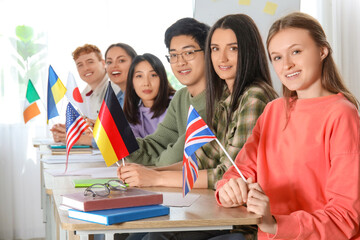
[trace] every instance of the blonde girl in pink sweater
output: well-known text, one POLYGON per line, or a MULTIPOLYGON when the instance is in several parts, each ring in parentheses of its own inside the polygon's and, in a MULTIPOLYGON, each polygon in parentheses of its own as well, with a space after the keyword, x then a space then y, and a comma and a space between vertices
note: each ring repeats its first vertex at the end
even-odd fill
POLYGON ((275 70, 283 85, 283 97, 275 100, 268 104, 254 127, 253 132, 236 158, 235 163, 248 181, 243 181, 234 167, 229 168, 217 185, 216 197, 219 204, 225 207, 236 207, 246 203, 248 211, 261 215, 263 220, 259 223, 258 239, 360 239, 359 225, 360 217, 360 123, 358 112, 358 101, 345 87, 332 58, 332 51, 321 25, 310 16, 302 13, 292 13, 276 21, 270 29, 267 41, 268 54, 275 70))

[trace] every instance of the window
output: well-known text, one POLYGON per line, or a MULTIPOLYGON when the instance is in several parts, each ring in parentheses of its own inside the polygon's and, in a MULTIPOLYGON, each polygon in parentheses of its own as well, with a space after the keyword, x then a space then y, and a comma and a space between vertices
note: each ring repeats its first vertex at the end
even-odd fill
MULTIPOLYGON (((44 107, 46 107, 47 79, 49 63, 51 64, 61 80, 66 85, 68 72, 72 71, 81 90, 86 85, 79 77, 71 55, 72 51, 77 47, 87 43, 97 45, 104 54, 109 45, 119 42, 123 42, 130 45, 140 54, 148 52, 158 56, 162 61, 170 74, 171 81, 176 81, 164 56, 167 52, 164 42, 164 32, 170 25, 180 18, 192 16, 192 0, 180 1, 153 0, 155 1, 141 0, 122 1, 114 0, 103 0, 55 1, 37 0, 33 1, 5 0, 0 2, 0 48, 2 57, 0 61, 0 111, 6 114, 7 118, 1 118, 0 122, 7 123, 21 122, 27 81, 30 77, 41 98, 44 107)), ((59 111, 64 112, 66 107, 60 104, 59 111)), ((46 115, 42 114, 42 120, 46 119, 46 115)))

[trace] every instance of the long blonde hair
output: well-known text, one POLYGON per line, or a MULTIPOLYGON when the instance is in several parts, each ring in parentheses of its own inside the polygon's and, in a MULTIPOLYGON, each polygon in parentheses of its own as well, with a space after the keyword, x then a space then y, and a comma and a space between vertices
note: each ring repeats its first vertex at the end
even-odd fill
MULTIPOLYGON (((269 49, 269 44, 273 37, 280 31, 284 29, 291 28, 295 28, 308 30, 312 38, 319 47, 326 47, 329 53, 328 53, 327 57, 323 60, 321 76, 321 83, 324 88, 330 92, 335 94, 342 93, 350 102, 354 104, 357 109, 359 109, 359 102, 356 98, 345 86, 342 78, 337 68, 332 56, 332 50, 330 45, 326 39, 326 35, 319 22, 315 19, 309 15, 304 13, 299 12, 295 12, 281 18, 273 23, 269 31, 266 43, 267 45, 267 49, 269 49)), ((289 113, 289 109, 291 108, 292 104, 298 97, 296 91, 290 91, 287 87, 283 85, 283 95, 286 100, 287 109, 287 113, 289 113)), ((271 59, 269 55, 270 61, 271 59)))

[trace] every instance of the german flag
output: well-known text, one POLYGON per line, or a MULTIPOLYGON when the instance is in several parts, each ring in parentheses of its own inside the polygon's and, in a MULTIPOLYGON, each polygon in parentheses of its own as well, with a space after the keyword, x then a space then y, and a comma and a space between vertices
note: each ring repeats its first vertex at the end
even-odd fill
POLYGON ((96 142, 104 158, 106 165, 110 166, 140 148, 139 147, 138 144, 129 124, 126 119, 122 109, 112 88, 110 83, 110 81, 97 119, 93 131, 93 135, 96 142))

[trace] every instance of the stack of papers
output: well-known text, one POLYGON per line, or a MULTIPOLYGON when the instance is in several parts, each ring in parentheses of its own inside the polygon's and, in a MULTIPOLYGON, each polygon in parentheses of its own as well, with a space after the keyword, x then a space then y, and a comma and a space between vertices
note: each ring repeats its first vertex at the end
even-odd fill
MULTIPOLYGON (((92 149, 90 146, 86 145, 74 145, 70 151, 70 154, 92 154, 92 149)), ((66 155, 66 146, 64 145, 49 145, 50 150, 52 155, 66 155)))
POLYGON ((68 169, 66 173, 64 173, 64 169, 55 168, 53 169, 47 169, 43 171, 55 177, 58 176, 91 176, 91 178, 117 178, 117 167, 97 167, 95 168, 88 168, 72 169, 68 169))

